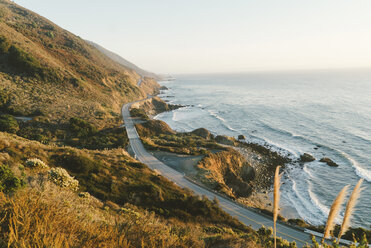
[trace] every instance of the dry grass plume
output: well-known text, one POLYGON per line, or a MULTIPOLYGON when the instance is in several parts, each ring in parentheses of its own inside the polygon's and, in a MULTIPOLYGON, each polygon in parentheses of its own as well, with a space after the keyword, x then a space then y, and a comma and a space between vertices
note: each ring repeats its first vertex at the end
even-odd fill
POLYGON ((348 229, 350 225, 351 218, 354 211, 355 206, 362 190, 361 185, 363 181, 363 179, 360 179, 354 188, 352 193, 351 193, 350 197, 346 206, 344 217, 340 230, 338 237, 338 241, 337 242, 339 243, 341 237, 348 229))
POLYGON ((338 195, 335 199, 331 207, 328 217, 325 229, 324 236, 322 240, 322 244, 323 243, 325 239, 330 237, 330 234, 334 227, 335 221, 335 220, 337 217, 340 209, 344 202, 344 201, 349 185, 347 185, 340 191, 338 195))
POLYGON ((276 168, 274 180, 274 193, 273 212, 274 230, 274 247, 276 247, 276 225, 279 209, 280 190, 280 180, 282 176, 282 174, 279 174, 279 172, 280 166, 277 166, 276 168))

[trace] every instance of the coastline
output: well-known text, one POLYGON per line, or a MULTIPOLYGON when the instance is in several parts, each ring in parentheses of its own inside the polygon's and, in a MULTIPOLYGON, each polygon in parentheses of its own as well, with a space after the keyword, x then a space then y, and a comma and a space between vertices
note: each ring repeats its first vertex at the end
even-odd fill
MULTIPOLYGON (((266 187, 262 187, 254 192, 248 198, 239 197, 239 199, 231 198, 227 195, 224 196, 241 204, 254 209, 261 214, 268 216, 272 216, 271 208, 272 196, 271 190, 272 182, 269 177, 273 175, 273 170, 269 173, 268 169, 268 176, 265 182, 269 182, 266 187)), ((280 221, 300 229, 306 228, 317 232, 322 233, 324 226, 317 226, 306 223, 293 206, 281 205, 280 208, 280 214, 286 217, 279 216, 280 221)), ((244 145, 250 148, 252 147, 259 150, 264 153, 276 155, 287 161, 283 163, 294 162, 302 165, 307 162, 301 158, 293 160, 291 156, 284 157, 282 158, 282 153, 276 150, 271 149, 269 144, 265 146, 257 143, 240 142, 233 138, 226 136, 222 137, 231 139, 243 146, 244 145)), ((190 134, 200 129, 208 130, 201 128, 194 130, 191 132, 175 132, 164 122, 156 119, 155 116, 161 112, 168 111, 187 106, 175 105, 169 104, 169 101, 164 101, 157 96, 162 102, 171 107, 164 108, 152 115, 146 120, 150 120, 164 123, 174 134, 190 134), (174 109, 170 108, 174 107, 174 109)), ((346 235, 348 239, 352 239, 352 232, 355 232, 358 238, 362 236, 362 232, 370 233, 367 229, 359 228, 350 228, 350 231, 346 235)), ((180 156, 185 157, 184 155, 175 154, 172 150, 172 157, 180 156)), ((209 188, 210 192, 215 190, 202 183, 204 187, 209 188)), ((251 156, 245 155, 246 160, 251 159, 251 156)), ((235 144, 234 149, 242 147, 235 144)), ((195 179, 191 178, 189 179, 193 181, 195 179)), ((186 176, 188 176, 184 173, 182 174, 186 176)), ((167 161, 161 161, 165 163, 167 161)), ((200 183, 197 179, 198 184, 200 183)))
MULTIPOLYGON (((224 145, 229 147, 241 154, 256 171, 259 176, 255 181, 256 185, 253 192, 247 197, 236 196, 236 201, 249 207, 272 212, 272 189, 275 166, 272 166, 272 162, 266 162, 271 159, 278 161, 277 165, 283 163, 290 162, 290 158, 284 157, 276 152, 259 144, 251 143, 241 140, 237 140, 232 137, 227 137, 234 140, 234 145, 224 145), (254 149, 262 150, 265 155, 261 156, 254 154, 254 149)), ((151 151, 151 153, 161 161, 175 169, 194 179, 195 179, 195 168, 190 168, 196 166, 203 156, 190 156, 160 151, 151 151), (182 170, 178 168, 182 166, 182 170), (175 165, 180 163, 180 166, 175 165)), ((175 110, 186 106, 175 104, 171 104, 157 95, 155 98, 149 99, 135 105, 133 105, 133 108, 143 109, 151 120, 156 120, 154 117, 163 112, 175 110)), ((281 208, 281 214, 285 217, 301 218, 295 209, 295 214, 292 214, 293 208, 291 207, 285 209, 283 205, 281 208)), ((162 90, 167 90, 167 88, 162 90)))

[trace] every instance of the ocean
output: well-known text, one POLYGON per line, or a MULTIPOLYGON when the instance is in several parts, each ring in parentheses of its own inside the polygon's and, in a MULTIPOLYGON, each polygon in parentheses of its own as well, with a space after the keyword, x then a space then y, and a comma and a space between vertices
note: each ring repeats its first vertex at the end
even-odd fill
POLYGON ((362 194, 351 225, 370 228, 371 220, 371 70, 337 71, 315 71, 201 75, 178 75, 175 80, 160 82, 160 84, 169 88, 159 96, 173 104, 181 104, 187 106, 174 111, 162 113, 154 117, 168 123, 176 131, 190 131, 202 127, 209 129, 213 134, 223 134, 236 137, 241 134, 245 135, 247 140, 261 144, 293 158, 299 158, 300 154, 309 153, 316 157, 316 161, 302 165, 297 163, 287 164, 282 186, 281 204, 285 217, 299 217, 314 225, 324 224, 333 200, 341 189, 347 184, 354 186, 360 178, 364 179, 362 194), (340 165, 336 169, 318 161, 323 157, 328 157, 340 165))

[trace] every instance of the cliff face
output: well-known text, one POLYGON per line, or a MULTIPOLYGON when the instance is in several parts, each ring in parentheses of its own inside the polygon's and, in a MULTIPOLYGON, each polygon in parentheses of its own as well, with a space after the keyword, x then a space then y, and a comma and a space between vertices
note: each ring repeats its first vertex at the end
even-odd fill
POLYGON ((252 193, 253 187, 252 181, 255 179, 255 171, 239 153, 233 149, 228 149, 227 151, 223 151, 216 153, 207 155, 204 159, 201 160, 197 166, 199 170, 199 172, 197 176, 202 182, 216 190, 220 191, 230 196, 235 197, 235 196, 246 197, 252 193))

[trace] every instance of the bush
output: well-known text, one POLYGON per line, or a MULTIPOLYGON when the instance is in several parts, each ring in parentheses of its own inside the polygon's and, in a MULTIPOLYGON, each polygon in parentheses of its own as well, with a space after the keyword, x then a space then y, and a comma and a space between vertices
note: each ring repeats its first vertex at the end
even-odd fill
POLYGON ((6 115, 0 115, 0 131, 2 131, 10 133, 15 133, 19 130, 19 126, 17 121, 16 120, 13 116, 5 114, 6 115))
POLYGON ((78 137, 86 137, 90 135, 94 135, 97 131, 95 127, 91 124, 79 118, 71 118, 69 121, 69 127, 71 131, 75 133, 78 137))
MULTIPOLYGON (((0 88, 0 110, 2 110, 6 109, 7 106, 9 102, 9 95, 5 90, 1 90, 0 88)), ((1 47, 0 49, 1 51, 1 47)))
POLYGON ((33 57, 29 54, 25 52, 21 49, 13 45, 11 45, 8 51, 9 55, 9 62, 15 67, 19 70, 25 72, 30 75, 34 76, 41 73, 41 66, 39 62, 33 57))
POLYGON ((60 187, 70 189, 74 191, 78 190, 78 186, 79 182, 68 174, 68 173, 65 169, 58 167, 54 168, 52 168, 49 172, 49 177, 50 181, 51 181, 60 187))
POLYGON ((56 164, 65 168, 74 173, 77 173, 86 174, 90 172, 97 172, 100 166, 100 164, 86 156, 78 154, 72 153, 70 154, 65 154, 53 156, 53 158, 56 164))
POLYGON ((130 115, 133 117, 138 117, 143 119, 148 120, 149 118, 143 109, 133 108, 130 111, 130 115))
POLYGON ((121 147, 123 147, 128 143, 128 139, 125 130, 122 128, 110 128, 101 130, 93 135, 82 137, 78 138, 80 139, 75 139, 75 137, 71 138, 65 142, 68 144, 75 147, 98 150, 107 148, 110 149, 121 147))
POLYGON ((5 193, 11 193, 15 191, 25 185, 25 182, 21 179, 15 176, 13 172, 11 171, 9 167, 4 165, 0 165, 0 191, 4 192, 5 193))
POLYGON ((5 37, 0 35, 0 52, 5 54, 6 53, 7 53, 10 47, 10 44, 5 37))
POLYGON ((44 162, 37 158, 31 158, 33 159, 28 159, 26 162, 26 166, 28 167, 42 169, 47 169, 50 167, 44 163, 44 162))

